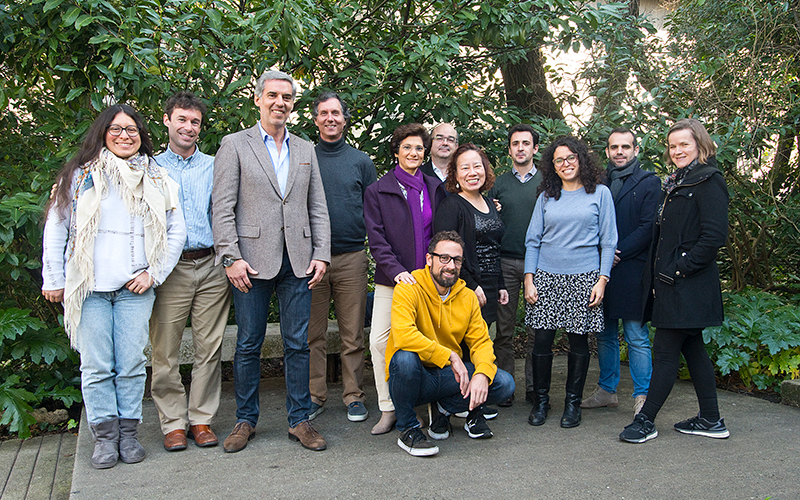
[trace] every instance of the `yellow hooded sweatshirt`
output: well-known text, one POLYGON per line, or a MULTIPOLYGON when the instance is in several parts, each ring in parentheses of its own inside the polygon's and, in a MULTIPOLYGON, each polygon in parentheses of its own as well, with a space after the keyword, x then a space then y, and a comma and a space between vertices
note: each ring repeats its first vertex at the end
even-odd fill
POLYGON ((435 286, 429 266, 412 272, 417 283, 412 285, 400 283, 394 287, 391 317, 391 327, 386 350, 386 380, 392 356, 399 350, 417 353, 425 366, 442 368, 450 364, 449 358, 452 350, 462 357, 461 342, 465 341, 470 351, 470 358, 475 367, 475 373, 484 373, 492 383, 497 370, 492 342, 489 336, 487 326, 481 315, 479 303, 474 291, 466 287, 464 280, 460 279, 452 286, 448 297, 443 302, 435 286))

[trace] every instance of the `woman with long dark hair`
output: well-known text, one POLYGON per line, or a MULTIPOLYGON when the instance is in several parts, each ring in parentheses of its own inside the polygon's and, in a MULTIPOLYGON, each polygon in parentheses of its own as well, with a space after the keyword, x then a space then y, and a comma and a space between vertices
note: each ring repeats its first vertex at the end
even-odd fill
POLYGON ((604 327, 602 300, 611 269, 617 241, 615 213, 611 191, 602 183, 603 173, 586 143, 568 135, 557 139, 544 150, 540 167, 543 176, 540 191, 526 237, 524 293, 527 302, 525 324, 535 330, 532 356, 534 385, 534 406, 528 420, 531 425, 538 426, 544 424, 550 407, 549 396, 553 355, 552 347, 557 329, 565 329, 568 335, 570 348, 568 359, 565 406, 560 427, 569 428, 580 425, 582 395, 589 363, 588 333, 603 331, 604 327))
POLYGON ((145 379, 145 357, 143 351, 148 339, 148 323, 154 299, 153 287, 164 280, 177 262, 186 237, 184 219, 178 203, 177 186, 152 158, 153 147, 141 116, 130 106, 122 104, 108 107, 93 122, 79 151, 58 173, 54 194, 46 208, 47 217, 43 240, 43 296, 53 302, 63 302, 65 328, 72 346, 80 351, 82 391, 87 418, 95 441, 91 464, 96 468, 112 468, 120 458, 125 463, 140 462, 146 454, 137 438, 137 426, 141 418, 145 379))
POLYGON ((698 400, 699 412, 697 416, 675 424, 673 428, 682 433, 724 439, 730 435, 719 412, 714 368, 705 349, 702 332, 705 327, 721 325, 724 318, 719 275, 716 259, 718 249, 726 243, 728 224, 728 193, 724 176, 717 166, 715 144, 703 125, 695 119, 683 119, 676 122, 667 133, 668 148, 664 155, 665 160, 677 169, 664 180, 661 204, 657 214, 648 272, 646 316, 651 310, 651 323, 656 329, 653 346, 653 371, 646 400, 641 410, 620 435, 621 440, 634 443, 643 443, 658 436, 653 422, 671 390, 678 373, 680 354, 685 358, 698 400))

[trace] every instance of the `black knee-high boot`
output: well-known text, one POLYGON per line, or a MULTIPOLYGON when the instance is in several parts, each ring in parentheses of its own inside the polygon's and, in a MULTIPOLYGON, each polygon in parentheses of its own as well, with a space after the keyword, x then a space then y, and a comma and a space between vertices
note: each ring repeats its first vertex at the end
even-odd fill
POLYGON ((545 423, 550 406, 549 399, 549 392, 551 380, 553 353, 543 355, 532 353, 531 357, 532 361, 534 389, 534 405, 528 419, 529 424, 535 426, 539 426, 545 423))
POLYGON ((581 421, 581 410, 580 406, 589 365, 590 357, 588 354, 578 354, 570 352, 568 356, 568 373, 566 385, 566 391, 565 406, 561 421, 561 427, 566 428, 577 427, 581 421))

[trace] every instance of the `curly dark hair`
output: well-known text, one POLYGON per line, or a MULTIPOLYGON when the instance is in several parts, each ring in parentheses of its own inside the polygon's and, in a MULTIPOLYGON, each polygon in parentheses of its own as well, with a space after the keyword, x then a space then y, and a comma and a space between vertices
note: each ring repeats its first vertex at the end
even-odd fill
POLYGON ((461 187, 458 184, 456 177, 458 167, 457 162, 459 157, 468 151, 475 151, 480 155, 485 172, 485 178, 484 183, 479 190, 486 192, 491 189, 495 181, 495 176, 490 161, 484 151, 479 147, 472 143, 467 143, 459 146, 452 155, 448 163, 445 184, 446 190, 452 193, 457 193, 461 191, 461 187))
POLYGON ((117 115, 122 113, 132 118, 140 132, 141 145, 138 152, 149 157, 153 156, 153 146, 144 120, 140 114, 130 106, 126 104, 115 104, 102 111, 90 126, 80 149, 61 169, 57 175, 55 181, 57 187, 55 192, 48 202, 44 213, 47 214, 51 207, 56 206, 60 212, 66 211, 71 202, 70 188, 74 171, 90 161, 98 157, 102 148, 106 146, 106 131, 117 115))
POLYGON ((425 150, 425 156, 430 152, 431 142, 431 137, 422 124, 416 123, 410 123, 408 124, 401 125, 394 130, 390 146, 391 152, 393 156, 399 153, 400 144, 407 138, 413 136, 421 137, 425 150))
POLYGON ((558 147, 565 146, 578 157, 580 183, 588 194, 594 193, 597 185, 603 182, 605 174, 599 166, 597 158, 584 141, 572 136, 561 136, 553 141, 543 152, 540 168, 543 177, 537 193, 545 192, 546 196, 558 200, 561 194, 562 182, 555 169, 553 162, 554 153, 558 147))

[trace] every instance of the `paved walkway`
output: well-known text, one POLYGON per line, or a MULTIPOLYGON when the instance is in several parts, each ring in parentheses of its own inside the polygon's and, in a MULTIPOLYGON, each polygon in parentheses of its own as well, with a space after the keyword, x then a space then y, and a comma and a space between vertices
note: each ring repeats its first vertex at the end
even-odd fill
MULTIPOLYGON (((219 447, 202 449, 190 444, 186 451, 169 453, 164 450, 153 403, 146 400, 141 435, 149 456, 141 463, 100 471, 90 468, 91 439, 85 424, 79 437, 71 493, 71 499, 193 499, 314 498, 510 498, 599 499, 613 498, 800 499, 800 409, 723 391, 719 393, 720 408, 732 435, 727 441, 683 435, 674 431, 671 424, 697 413, 692 383, 678 382, 657 421, 659 438, 638 446, 618 441, 618 434, 632 419, 631 381, 623 369, 620 408, 583 411, 583 424, 573 430, 559 428, 567 357, 558 355, 554 364, 553 410, 550 418, 543 427, 533 428, 526 421, 531 406, 524 401, 524 389, 518 386, 516 404, 489 423, 496 436, 491 440, 473 441, 460 429, 464 421, 453 417, 454 435, 440 443, 440 455, 430 458, 413 458, 396 446, 397 432, 372 437, 368 432, 379 416, 370 374, 367 390, 370 418, 366 422, 350 423, 340 402, 341 384, 332 385, 326 410, 313 422, 328 440, 328 451, 311 452, 288 440, 283 379, 262 380, 260 393, 262 413, 255 438, 239 453, 227 454, 219 447)), ((232 384, 224 385, 222 411, 214 428, 223 440, 235 422, 232 384)), ((585 393, 590 393, 597 378, 597 362, 594 358, 585 393)), ((517 360, 517 380, 521 380, 523 361, 517 360)))
POLYGON ((43 499, 66 500, 70 495, 70 488, 78 436, 70 433, 42 436, 24 440, 16 439, 0 443, 0 500, 39 500, 43 499))
MULTIPOLYGON (((719 392, 721 409, 733 436, 724 441, 682 435, 671 430, 671 423, 695 413, 696 404, 690 382, 678 382, 657 423, 659 438, 639 446, 619 442, 615 436, 630 420, 630 402, 626 396, 618 409, 585 410, 582 426, 568 430, 558 428, 566 357, 556 357, 553 412, 546 425, 533 429, 525 421, 531 406, 519 401, 490 423, 496 438, 486 441, 470 441, 458 426, 463 422, 453 417, 455 432, 449 440, 440 443, 441 453, 437 457, 422 459, 408 456, 396 446, 397 432, 373 438, 367 431, 377 419, 376 408, 367 423, 348 423, 344 407, 336 404, 342 386, 331 386, 331 402, 315 423, 329 441, 329 450, 317 454, 286 440, 283 379, 262 380, 263 415, 256 438, 239 454, 224 454, 221 448, 201 449, 192 446, 185 452, 168 453, 163 450, 153 402, 146 400, 142 439, 149 454, 144 462, 96 472, 89 464, 91 442, 90 433, 54 435, 0 443, 0 499, 100 499, 309 498, 381 497, 390 498, 617 498, 800 499, 800 410, 728 392, 719 392)), ((215 427, 222 438, 234 423, 232 385, 226 384, 223 391, 223 413, 215 427)), ((631 383, 624 372, 619 394, 630 394, 631 383)), ((597 375, 596 361, 592 366, 586 390, 588 394, 597 375)), ((375 401, 373 386, 366 387, 370 401, 375 401)), ((519 360, 517 377, 520 381, 522 364, 519 360)))

